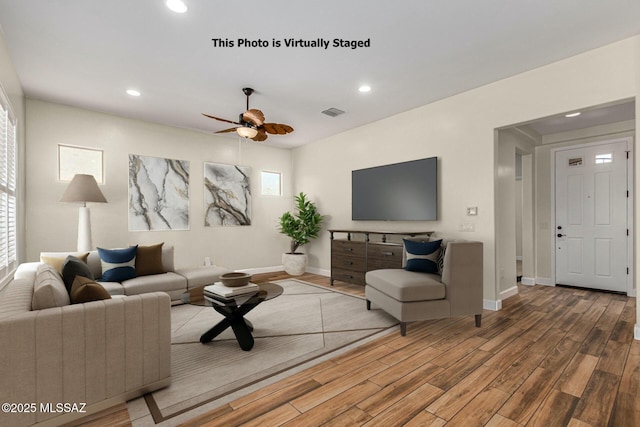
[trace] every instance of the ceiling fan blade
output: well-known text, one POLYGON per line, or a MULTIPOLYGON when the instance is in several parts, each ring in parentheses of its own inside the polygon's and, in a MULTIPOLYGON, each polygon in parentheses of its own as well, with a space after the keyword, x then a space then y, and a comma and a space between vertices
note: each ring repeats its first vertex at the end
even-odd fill
POLYGON ((230 128, 215 132, 216 133, 222 133, 235 132, 237 129, 237 127, 232 127, 234 128, 230 128))
POLYGON ((293 132, 295 130, 290 126, 285 124, 273 123, 264 123, 261 128, 268 133, 273 134, 277 134, 282 135, 293 132))
POLYGON ((266 140, 268 136, 267 135, 262 129, 258 129, 258 132, 256 136, 250 139, 254 140, 252 141, 260 142, 266 140))
POLYGON ((203 116, 214 119, 220 121, 228 123, 240 125, 240 123, 233 121, 225 119, 220 118, 203 113, 202 114, 203 116))
POLYGON ((243 120, 247 122, 251 122, 253 124, 257 127, 261 126, 264 123, 265 117, 262 111, 257 109, 248 109, 243 115, 243 120))

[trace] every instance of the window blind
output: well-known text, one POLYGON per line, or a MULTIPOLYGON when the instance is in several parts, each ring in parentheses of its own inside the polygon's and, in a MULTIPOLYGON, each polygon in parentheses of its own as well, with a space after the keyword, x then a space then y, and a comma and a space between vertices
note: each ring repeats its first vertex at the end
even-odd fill
POLYGON ((17 202, 16 198, 17 188, 17 149, 16 120, 11 108, 8 98, 0 85, 0 281, 12 274, 17 265, 17 202))

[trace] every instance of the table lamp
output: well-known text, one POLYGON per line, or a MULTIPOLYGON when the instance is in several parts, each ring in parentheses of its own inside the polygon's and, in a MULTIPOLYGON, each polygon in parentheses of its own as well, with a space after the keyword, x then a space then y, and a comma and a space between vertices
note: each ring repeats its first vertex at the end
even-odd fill
POLYGON ((87 202, 106 203, 108 202, 99 188, 94 176, 85 174, 76 174, 61 197, 60 201, 74 203, 80 202, 82 205, 79 209, 78 233, 77 248, 77 252, 87 252, 93 250, 91 235, 90 211, 86 204, 87 202))

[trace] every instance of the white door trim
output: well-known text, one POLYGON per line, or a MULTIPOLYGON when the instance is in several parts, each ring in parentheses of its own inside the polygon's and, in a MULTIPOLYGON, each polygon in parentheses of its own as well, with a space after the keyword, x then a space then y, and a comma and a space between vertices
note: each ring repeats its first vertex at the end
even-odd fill
POLYGON ((626 142, 628 154, 627 163, 627 183, 629 194, 627 202, 627 227, 629 230, 629 237, 627 240, 627 263, 629 270, 626 281, 627 296, 636 296, 636 291, 633 287, 634 268, 633 227, 634 222, 633 209, 633 177, 634 173, 633 162, 633 137, 618 138, 552 148, 550 152, 551 189, 550 193, 551 201, 551 223, 550 232, 551 282, 551 286, 555 286, 556 280, 556 241, 555 237, 556 231, 556 205, 555 201, 556 165, 556 152, 560 151, 591 147, 607 144, 622 142, 626 142))

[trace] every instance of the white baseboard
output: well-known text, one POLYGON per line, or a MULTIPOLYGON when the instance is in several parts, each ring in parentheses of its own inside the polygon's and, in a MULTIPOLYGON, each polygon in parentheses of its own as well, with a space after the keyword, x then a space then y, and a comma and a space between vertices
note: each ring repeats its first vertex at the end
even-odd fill
POLYGON ((284 267, 281 265, 277 265, 279 266, 263 267, 253 268, 237 270, 243 272, 253 274, 269 273, 281 271, 284 271, 284 267))
POLYGON ((637 293, 636 294, 636 289, 634 288, 632 289, 628 292, 627 291, 627 296, 632 297, 636 297, 637 293))
POLYGON ((640 325, 638 324, 636 324, 634 330, 634 339, 636 340, 640 340, 640 325))
MULTIPOLYGON (((262 267, 236 270, 243 272, 251 274, 271 273, 274 272, 284 271, 283 265, 278 265, 274 266, 262 267)), ((328 277, 330 277, 330 270, 321 269, 310 267, 312 268, 307 268, 307 272, 328 277)))
POLYGON ((483 302, 483 308, 487 310, 494 311, 498 311, 502 309, 502 300, 498 300, 496 301, 484 299, 483 302))
POLYGON ((330 270, 308 267, 307 270, 307 272, 314 274, 321 275, 321 276, 330 277, 331 275, 330 270))
POLYGON ((500 291, 499 298, 500 296, 500 301, 504 300, 510 297, 518 294, 518 290, 517 286, 514 286, 510 288, 501 292, 500 291))
POLYGON ((547 286, 555 286, 555 285, 554 281, 550 278, 544 277, 536 277, 535 280, 535 284, 537 284, 547 286))
POLYGON ((522 285, 533 286, 536 284, 536 279, 534 278, 526 277, 522 277, 520 282, 522 285))

